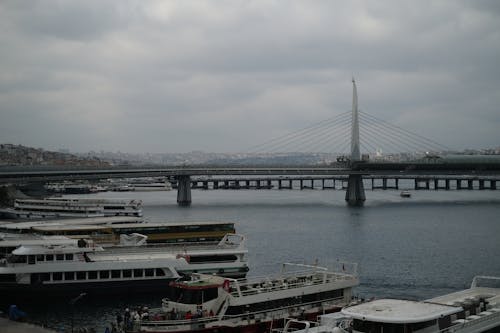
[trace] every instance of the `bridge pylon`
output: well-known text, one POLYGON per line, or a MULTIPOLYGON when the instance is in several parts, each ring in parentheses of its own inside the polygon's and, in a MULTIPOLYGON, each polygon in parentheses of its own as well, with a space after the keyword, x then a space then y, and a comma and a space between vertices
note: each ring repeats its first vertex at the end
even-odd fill
POLYGON ((177 177, 178 184, 177 195, 177 202, 179 206, 190 206, 191 204, 191 180, 189 175, 181 175, 177 177))
MULTIPOLYGON (((358 102, 357 89, 354 78, 352 79, 353 87, 352 114, 351 133, 351 163, 355 163, 361 160, 360 146, 359 127, 358 102)), ((363 203, 366 199, 362 176, 357 174, 350 174, 348 180, 348 184, 345 199, 350 206, 358 206, 363 205, 363 203)))

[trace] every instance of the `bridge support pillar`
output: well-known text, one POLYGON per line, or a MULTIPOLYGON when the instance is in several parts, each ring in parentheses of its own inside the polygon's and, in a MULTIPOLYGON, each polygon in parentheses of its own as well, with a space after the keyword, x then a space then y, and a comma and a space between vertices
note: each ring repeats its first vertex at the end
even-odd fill
POLYGON ((362 175, 349 175, 346 194, 345 199, 350 206, 361 206, 366 199, 363 182, 362 175))
POLYGON ((189 206, 191 203, 191 180, 189 175, 181 175, 183 176, 178 176, 178 183, 177 202, 179 206, 189 206))

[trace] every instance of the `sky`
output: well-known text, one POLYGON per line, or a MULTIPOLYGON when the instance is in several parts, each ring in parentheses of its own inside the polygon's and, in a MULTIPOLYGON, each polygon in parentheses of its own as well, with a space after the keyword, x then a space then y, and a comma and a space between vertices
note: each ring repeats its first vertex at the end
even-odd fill
POLYGON ((132 0, 32 1, 2 0, 0 7, 0 143, 12 143, 55 150, 66 149, 76 152, 94 151, 151 152, 244 152, 256 145, 350 110, 352 101, 352 76, 356 78, 360 110, 454 149, 500 147, 500 1, 436 1, 432 0, 336 1, 223 0, 217 1, 156 1, 132 0))

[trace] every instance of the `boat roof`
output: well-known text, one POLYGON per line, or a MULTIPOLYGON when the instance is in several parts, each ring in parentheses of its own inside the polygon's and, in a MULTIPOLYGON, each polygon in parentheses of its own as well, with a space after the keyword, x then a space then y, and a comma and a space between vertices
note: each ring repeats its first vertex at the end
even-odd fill
POLYGON ((88 247, 83 248, 72 245, 39 245, 27 246, 23 245, 12 251, 12 254, 17 255, 26 255, 49 254, 56 254, 75 253, 90 252, 103 251, 103 248, 98 246, 90 248, 88 247))
POLYGON ((405 323, 416 323, 428 321, 440 318, 440 317, 457 313, 463 310, 461 306, 454 306, 438 304, 422 301, 416 301, 392 299, 380 299, 341 309, 342 314, 349 316, 355 319, 384 323, 404 324, 405 323))
POLYGON ((15 230, 25 229, 29 229, 38 226, 61 225, 96 225, 105 224, 128 223, 136 223, 144 220, 142 217, 124 216, 112 216, 108 217, 90 217, 82 218, 60 219, 46 220, 38 221, 16 222, 7 223, 0 226, 1 228, 15 230))
POLYGON ((204 221, 206 222, 152 222, 138 223, 120 224, 116 224, 111 227, 117 229, 122 228, 145 227, 153 227, 176 226, 195 226, 218 225, 227 225, 229 224, 234 225, 234 222, 210 222, 204 221))
POLYGON ((20 245, 36 245, 47 244, 56 245, 77 244, 77 240, 73 239, 63 236, 55 235, 57 236, 48 236, 32 235, 28 235, 31 237, 11 237, 1 240, 0 241, 0 247, 16 247, 20 245))
POLYGON ((106 230, 110 229, 110 226, 100 225, 52 225, 48 226, 38 226, 31 228, 35 231, 60 231, 62 230, 66 231, 85 230, 106 230))

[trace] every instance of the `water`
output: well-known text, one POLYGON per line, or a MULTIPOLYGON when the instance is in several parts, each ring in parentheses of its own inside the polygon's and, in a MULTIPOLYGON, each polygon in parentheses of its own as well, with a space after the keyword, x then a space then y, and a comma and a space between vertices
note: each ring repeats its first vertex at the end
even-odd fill
MULTIPOLYGON (((176 191, 164 192, 143 192, 101 193, 94 195, 100 197, 130 198, 143 200, 144 217, 174 222, 183 221, 234 221, 238 232, 246 235, 248 240, 250 275, 263 275, 276 272, 280 263, 287 261, 312 263, 318 259, 320 264, 340 260, 358 262, 361 282, 355 293, 362 297, 400 297, 412 299, 424 299, 468 287, 474 275, 500 275, 500 191, 413 191, 410 199, 401 198, 398 191, 367 191, 367 200, 363 208, 346 207, 343 191, 325 190, 270 190, 208 191, 196 190, 192 192, 193 202, 192 207, 178 207, 176 203, 176 191)), ((117 311, 129 306, 147 305, 151 307, 159 306, 161 295, 143 297, 94 300, 81 299, 74 307, 75 326, 94 326, 100 333, 114 318, 117 311)), ((27 304, 25 309, 35 321, 51 323, 53 327, 65 326, 69 331, 72 309, 65 303, 56 303, 48 298, 43 305, 27 304)))

